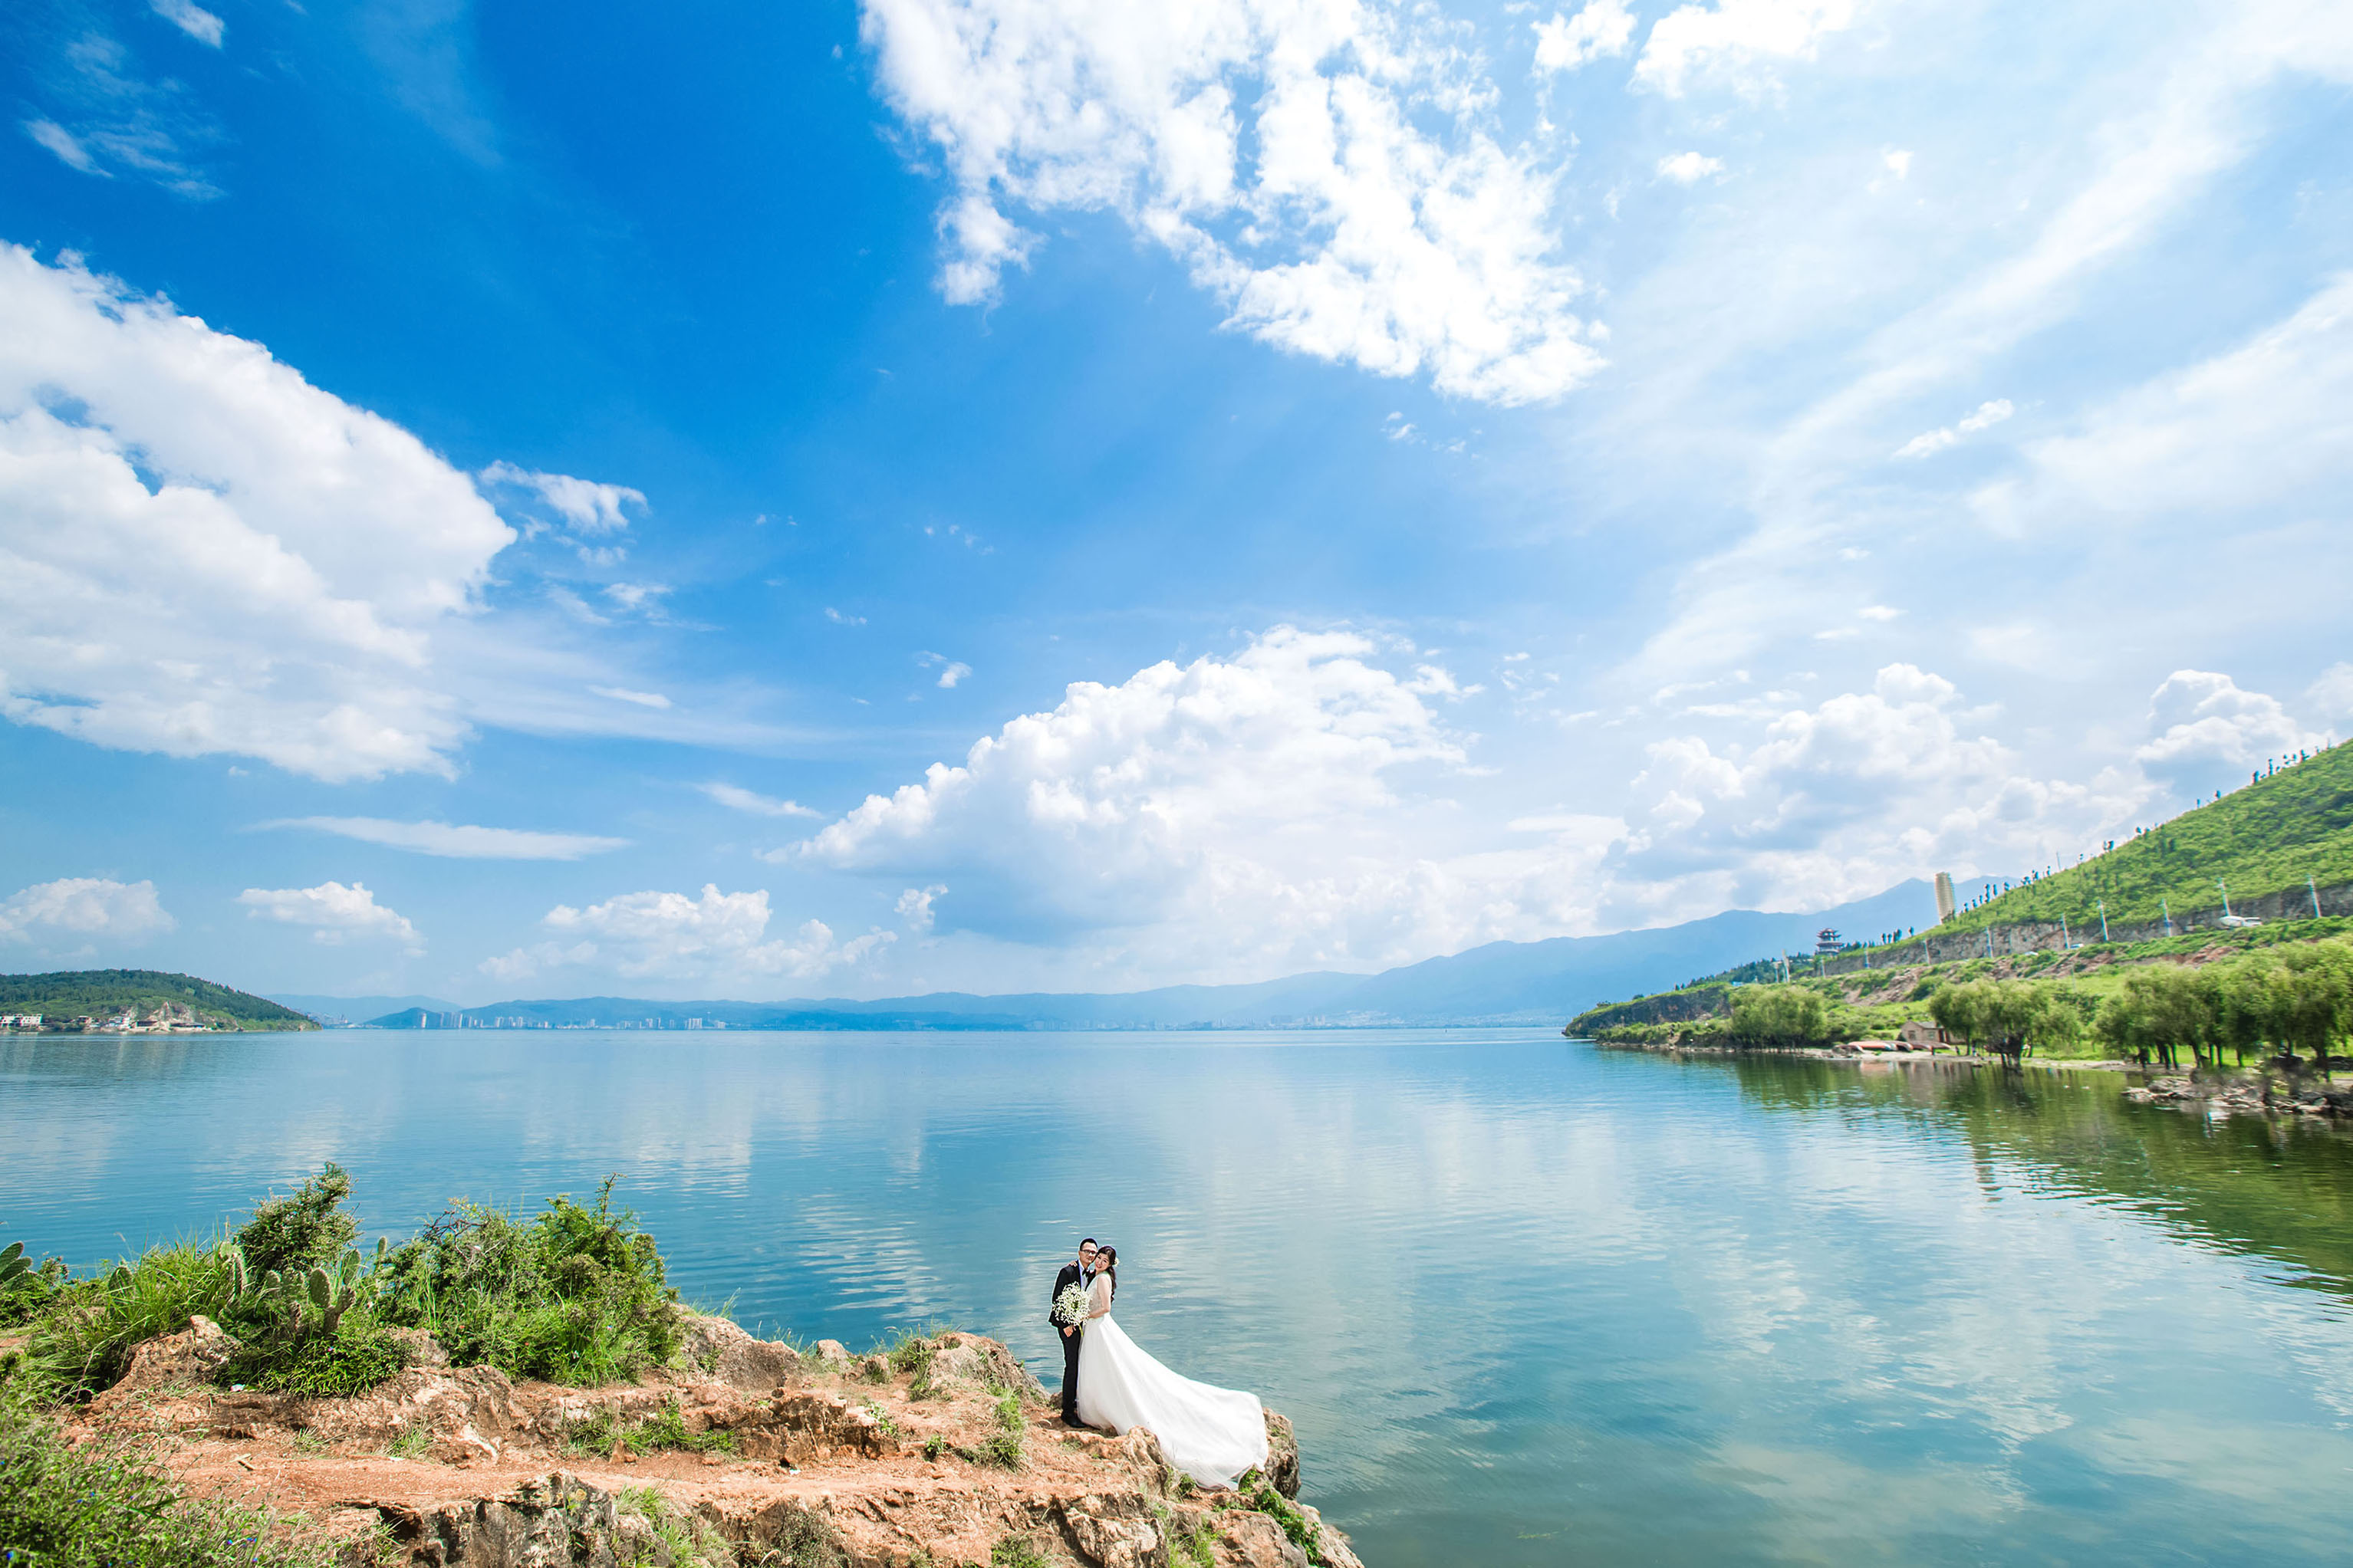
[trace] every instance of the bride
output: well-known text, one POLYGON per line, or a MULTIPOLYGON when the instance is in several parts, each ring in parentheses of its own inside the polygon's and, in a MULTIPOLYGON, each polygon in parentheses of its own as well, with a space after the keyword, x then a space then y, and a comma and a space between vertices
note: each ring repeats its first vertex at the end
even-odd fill
POLYGON ((1082 1423, 1123 1434, 1140 1426, 1154 1433, 1169 1462, 1203 1486, 1230 1488, 1243 1473, 1267 1464, 1269 1443, 1261 1403, 1256 1395, 1190 1381, 1171 1371, 1135 1344, 1109 1315, 1116 1287, 1116 1249, 1103 1247, 1089 1300, 1080 1354, 1078 1408, 1082 1423))

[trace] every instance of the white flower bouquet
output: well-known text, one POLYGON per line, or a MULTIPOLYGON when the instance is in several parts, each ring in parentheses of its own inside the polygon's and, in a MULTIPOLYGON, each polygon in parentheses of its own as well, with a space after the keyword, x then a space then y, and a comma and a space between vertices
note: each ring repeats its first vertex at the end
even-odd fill
POLYGON ((1082 1326, 1087 1316, 1089 1306, 1088 1293, 1085 1288, 1076 1283, 1063 1289, 1057 1296, 1054 1302, 1054 1315, 1059 1321, 1070 1326, 1082 1326))

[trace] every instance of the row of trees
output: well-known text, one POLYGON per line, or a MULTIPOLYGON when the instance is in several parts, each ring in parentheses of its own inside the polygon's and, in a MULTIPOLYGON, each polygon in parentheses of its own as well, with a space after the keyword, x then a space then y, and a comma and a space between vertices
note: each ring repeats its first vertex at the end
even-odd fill
POLYGON ((2155 1057, 2174 1065, 2179 1050, 2187 1049, 2197 1063, 2219 1062, 2226 1049, 2242 1064, 2248 1054, 2309 1055, 2325 1068, 2332 1044, 2353 1034, 2353 945, 2333 942, 2287 947, 2196 968, 2160 963, 2135 970, 2126 976, 2122 992, 2101 1007, 2094 1030, 2106 1048, 2147 1061, 2155 1057))
MULTIPOLYGON (((2127 971, 2121 991, 2105 1000, 2066 981, 1978 980, 1946 984, 1927 999, 1927 1010, 1938 1026, 1961 1041, 2003 1055, 2069 1051, 2088 1035, 2105 1052, 2175 1066, 2184 1051, 2198 1064, 2220 1064, 2227 1051, 2242 1066, 2249 1055, 2309 1056, 2325 1069, 2332 1046, 2353 1036, 2353 942, 2298 943, 2197 967, 2160 961, 2127 971)), ((1801 985, 1746 985, 1732 992, 1730 1032, 1736 1038, 1758 1045, 1805 1045, 1849 1036, 1861 1016, 1841 1016, 1820 993, 1801 985)))

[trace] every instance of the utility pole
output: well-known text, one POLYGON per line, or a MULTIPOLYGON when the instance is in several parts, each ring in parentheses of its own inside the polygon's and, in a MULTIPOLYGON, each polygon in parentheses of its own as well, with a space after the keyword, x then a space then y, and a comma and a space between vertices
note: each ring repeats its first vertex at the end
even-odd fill
POLYGON ((2105 911, 2105 900, 2099 900, 2097 903, 2102 932, 2102 942, 2104 945, 2108 943, 2110 940, 2105 911))
POLYGON ((2224 916, 2225 921, 2230 920, 2232 916, 2229 903, 2226 886, 2222 879, 2218 879, 2217 885, 2222 899, 2224 916))
POLYGON ((2316 891, 2316 887, 2312 875, 2307 873, 2307 885, 2311 899, 2314 916, 2316 920, 2321 918, 2321 909, 2316 891))
POLYGON ((2169 906, 2165 897, 2161 895, 2160 903, 2165 935, 2169 937, 2175 933, 2169 914, 2169 906))

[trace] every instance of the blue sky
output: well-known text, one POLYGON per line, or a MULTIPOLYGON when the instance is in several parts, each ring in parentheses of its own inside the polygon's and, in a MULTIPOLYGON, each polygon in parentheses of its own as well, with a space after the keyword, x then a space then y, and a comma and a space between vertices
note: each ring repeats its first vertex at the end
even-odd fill
POLYGON ((2061 863, 2348 727, 2347 498, 2353 488, 2353 14, 2330 4, 2051 6, 1820 0, 1422 7, 1224 0, 1188 8, 980 0, 568 14, 505 5, 31 2, 3 39, 12 118, 0 155, 0 963, 181 967, 252 989, 443 994, 873 995, 926 989, 1106 988, 1387 966, 1472 945, 1833 902, 1936 870, 2003 873, 2061 863))

